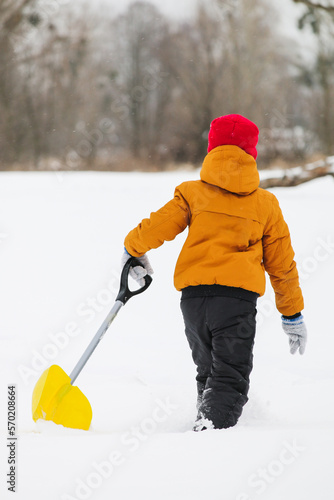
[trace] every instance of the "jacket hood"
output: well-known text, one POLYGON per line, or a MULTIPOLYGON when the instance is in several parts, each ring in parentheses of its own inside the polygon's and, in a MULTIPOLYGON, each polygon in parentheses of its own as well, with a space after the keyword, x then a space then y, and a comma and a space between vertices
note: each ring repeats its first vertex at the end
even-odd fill
POLYGON ((210 151, 204 160, 200 175, 202 181, 219 187, 233 193, 241 195, 247 195, 256 190, 259 186, 260 180, 255 159, 237 146, 219 146, 210 151))

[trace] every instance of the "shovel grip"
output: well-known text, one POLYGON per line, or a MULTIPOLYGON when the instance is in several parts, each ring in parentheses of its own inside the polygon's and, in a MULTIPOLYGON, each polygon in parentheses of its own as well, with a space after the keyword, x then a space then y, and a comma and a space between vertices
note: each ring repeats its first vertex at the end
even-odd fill
POLYGON ((116 299, 124 304, 133 296, 138 295, 142 293, 149 287, 152 282, 152 277, 149 275, 144 276, 145 284, 144 286, 137 290, 133 291, 130 290, 128 284, 128 278, 131 267, 141 266, 139 267, 145 268, 136 257, 131 257, 126 263, 123 268, 120 281, 120 289, 118 295, 116 299))

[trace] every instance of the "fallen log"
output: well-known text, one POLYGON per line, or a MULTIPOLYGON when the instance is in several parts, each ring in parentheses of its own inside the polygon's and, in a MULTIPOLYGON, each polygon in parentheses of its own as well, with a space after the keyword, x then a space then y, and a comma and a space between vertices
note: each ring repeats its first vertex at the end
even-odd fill
MULTIPOLYGON (((263 177, 260 182, 260 187, 266 189, 276 187, 290 187, 299 185, 310 181, 314 179, 323 177, 329 175, 334 177, 334 157, 330 157, 326 159, 318 161, 314 163, 305 165, 306 166, 282 170, 280 174, 272 177, 268 177, 268 172, 264 171, 262 175, 263 177)), ((261 177, 261 170, 260 172, 260 179, 261 177)))

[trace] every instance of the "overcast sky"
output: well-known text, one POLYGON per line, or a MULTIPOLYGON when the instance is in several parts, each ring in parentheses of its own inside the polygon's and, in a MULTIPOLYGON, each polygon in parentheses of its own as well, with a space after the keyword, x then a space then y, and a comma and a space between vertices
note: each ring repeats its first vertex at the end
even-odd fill
MULTIPOLYGON (((314 43, 314 38, 310 35, 300 31, 297 27, 297 21, 301 14, 305 9, 304 5, 294 3, 293 0, 278 0, 274 5, 277 10, 280 14, 281 20, 279 25, 272 28, 279 28, 283 35, 293 38, 297 41, 301 48, 301 52, 307 57, 314 43)), ((180 19, 192 16, 198 3, 198 0, 146 0, 153 4, 164 14, 174 19, 180 19)), ((97 5, 99 1, 112 15, 125 11, 129 4, 133 3, 135 0, 95 0, 97 5)), ((233 4, 233 0, 226 0, 227 4, 233 4)), ((208 0, 207 4, 212 3, 212 0, 208 0)), ((270 3, 274 0, 266 0, 270 3)))
MULTIPOLYGON (((165 14, 176 19, 184 17, 191 16, 195 9, 197 4, 197 0, 147 0, 155 5, 165 14)), ((301 5, 294 4, 293 0, 278 0, 275 7, 281 12, 282 20, 282 29, 287 33, 295 34, 297 30, 296 25, 296 21, 301 11, 305 8, 301 5)), ((133 0, 99 0, 106 5, 114 12, 120 12, 125 10, 129 4, 133 2, 133 0)), ((210 0, 208 2, 210 5, 210 0)))

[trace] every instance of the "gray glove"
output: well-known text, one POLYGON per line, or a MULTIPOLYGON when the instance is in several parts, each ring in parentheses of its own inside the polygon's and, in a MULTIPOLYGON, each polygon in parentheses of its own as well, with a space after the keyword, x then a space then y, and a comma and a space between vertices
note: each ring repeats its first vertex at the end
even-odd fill
POLYGON ((304 354, 307 340, 307 332, 306 327, 304 323, 304 319, 302 315, 298 317, 290 319, 282 316, 282 326, 285 333, 289 336, 289 340, 290 350, 291 354, 295 354, 298 350, 301 355, 304 354))
MULTIPOLYGON (((146 254, 136 259, 142 264, 143 267, 139 266, 131 267, 130 270, 130 276, 138 283, 140 287, 143 287, 145 284, 144 276, 148 275, 152 275, 154 271, 153 270, 148 258, 146 254)), ((124 252, 121 260, 121 264, 122 270, 126 262, 132 257, 124 248, 124 252)))

